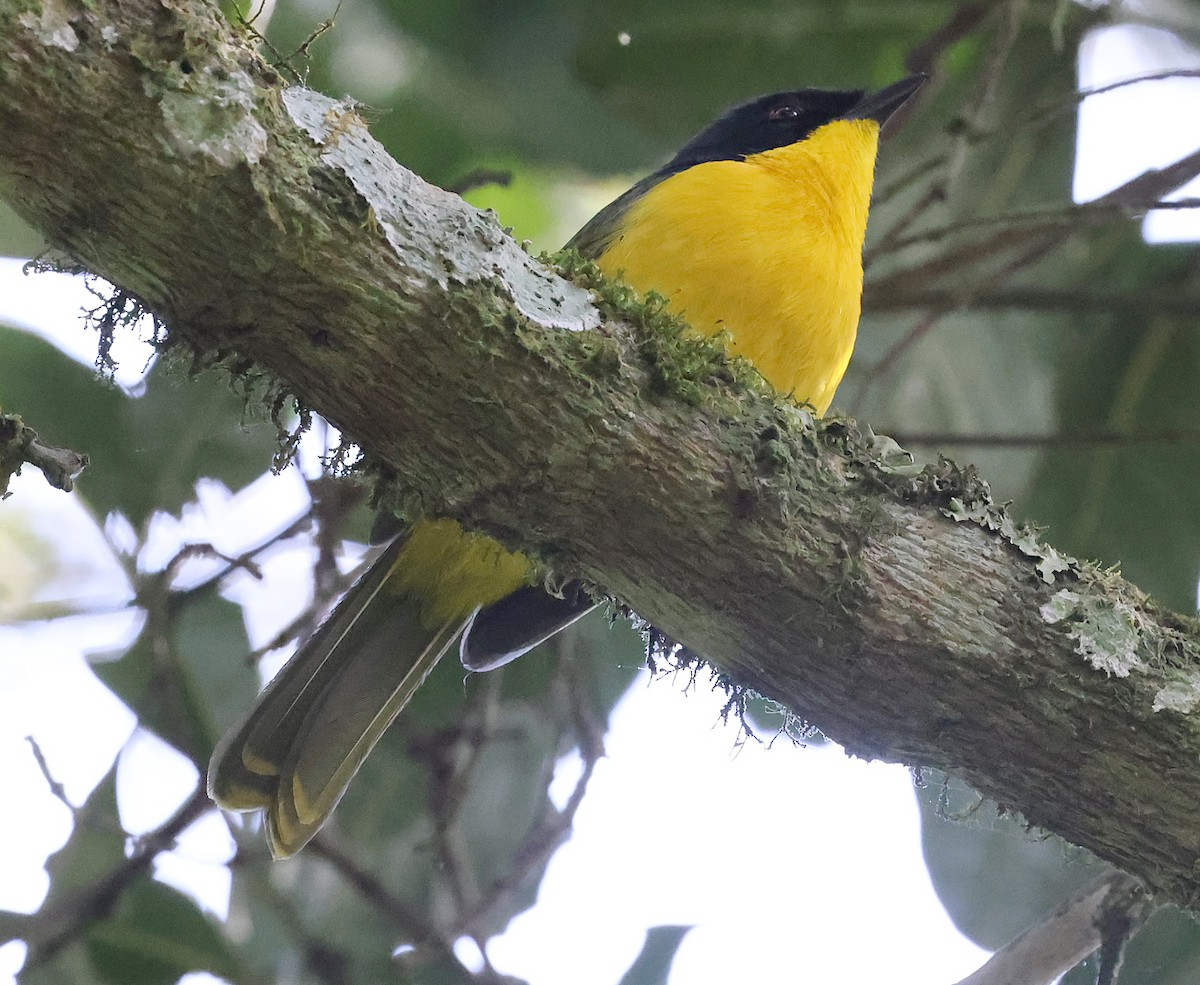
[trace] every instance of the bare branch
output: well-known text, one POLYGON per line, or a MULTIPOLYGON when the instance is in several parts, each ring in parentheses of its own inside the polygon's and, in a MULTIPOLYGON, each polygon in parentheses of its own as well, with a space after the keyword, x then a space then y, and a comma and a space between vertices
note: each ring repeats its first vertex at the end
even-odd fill
POLYGON ((1079 449, 1137 447, 1168 444, 1200 444, 1200 430, 1186 429, 1160 431, 1102 432, 1091 434, 1001 434, 981 433, 919 432, 903 433, 898 429, 892 436, 899 442, 906 445, 966 447, 987 448, 991 447, 1039 449, 1079 449))
POLYGON ((1095 951, 1102 952, 1101 981, 1110 985, 1114 980, 1124 942, 1140 927, 1154 909, 1139 881, 1121 873, 1112 873, 1097 880, 1061 906, 1042 922, 1026 931, 992 956, 984 965, 957 985, 1049 985, 1095 951))
POLYGON ((68 492, 73 489, 75 480, 89 463, 88 455, 47 445, 38 438, 37 432, 24 423, 18 415, 2 414, 0 418, 0 500, 10 496, 8 486, 12 476, 19 473, 23 464, 27 463, 39 468, 51 486, 68 492))
POLYGON ((125 890, 148 870, 157 854, 172 848, 178 835, 205 812, 213 809, 202 781, 190 798, 162 826, 140 839, 130 857, 101 878, 67 896, 57 904, 21 920, 20 936, 28 947, 24 968, 26 972, 49 962, 65 947, 79 938, 83 928, 108 916, 116 906, 125 890))

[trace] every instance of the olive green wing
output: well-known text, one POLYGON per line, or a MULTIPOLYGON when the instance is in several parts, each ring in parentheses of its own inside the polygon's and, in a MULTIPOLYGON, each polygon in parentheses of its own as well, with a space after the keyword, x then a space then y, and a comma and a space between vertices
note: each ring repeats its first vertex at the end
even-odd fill
POLYGON ((599 212, 580 229, 563 248, 576 251, 586 258, 597 261, 619 237, 622 225, 631 208, 653 187, 670 176, 671 172, 663 170, 644 178, 599 212))

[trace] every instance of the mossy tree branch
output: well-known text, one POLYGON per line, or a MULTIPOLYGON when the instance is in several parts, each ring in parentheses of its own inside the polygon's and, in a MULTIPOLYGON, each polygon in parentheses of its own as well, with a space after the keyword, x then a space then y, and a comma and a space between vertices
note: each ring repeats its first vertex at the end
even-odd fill
POLYGON ((593 293, 522 253, 493 220, 410 174, 382 155, 353 109, 283 85, 210 6, 193 0, 98 0, 85 6, 0 2, 0 194, 54 244, 138 298, 166 322, 176 343, 272 374, 305 404, 332 420, 391 472, 402 505, 455 516, 547 561, 557 576, 579 576, 612 592, 740 683, 778 700, 857 754, 944 768, 1039 823, 1134 873, 1168 898, 1190 906, 1200 900, 1200 771, 1195 709, 1200 700, 1200 650, 1196 626, 1162 611, 1121 578, 1063 558, 1010 524, 975 474, 943 464, 914 475, 887 444, 845 420, 823 423, 766 393, 703 345, 682 341, 656 312, 604 287, 593 293))

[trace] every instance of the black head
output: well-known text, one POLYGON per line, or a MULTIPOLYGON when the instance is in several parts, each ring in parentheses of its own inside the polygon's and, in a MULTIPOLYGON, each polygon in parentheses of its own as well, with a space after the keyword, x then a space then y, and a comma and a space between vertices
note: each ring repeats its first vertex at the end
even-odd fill
POLYGON ((810 88, 764 95, 731 109, 686 144, 661 171, 673 174, 700 163, 724 160, 741 160, 748 156, 801 141, 825 124, 842 119, 875 119, 880 125, 928 79, 926 75, 913 75, 869 96, 863 90, 827 90, 810 88))

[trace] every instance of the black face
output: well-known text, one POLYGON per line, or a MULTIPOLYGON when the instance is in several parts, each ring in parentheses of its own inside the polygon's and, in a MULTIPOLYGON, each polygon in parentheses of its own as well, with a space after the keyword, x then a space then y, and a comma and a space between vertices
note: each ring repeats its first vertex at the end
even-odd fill
POLYGON ((663 170, 674 172, 708 161, 739 160, 747 156, 803 140, 818 128, 851 112, 865 98, 862 90, 839 91, 815 89, 802 89, 762 96, 729 110, 684 146, 663 170))

